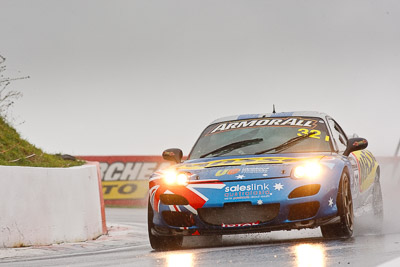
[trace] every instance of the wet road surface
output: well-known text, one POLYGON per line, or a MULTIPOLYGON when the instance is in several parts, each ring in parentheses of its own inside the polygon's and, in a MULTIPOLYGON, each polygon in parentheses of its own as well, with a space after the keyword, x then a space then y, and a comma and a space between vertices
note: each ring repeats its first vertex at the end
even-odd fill
POLYGON ((319 229, 295 231, 284 231, 269 233, 245 235, 224 236, 222 241, 213 240, 209 238, 199 237, 188 238, 184 241, 187 248, 179 251, 159 252, 154 252, 149 245, 147 236, 146 209, 133 209, 107 208, 107 219, 109 223, 110 234, 97 240, 82 243, 64 244, 43 247, 0 250, 0 266, 164 266, 253 266, 257 265, 292 266, 376 266, 395 258, 400 257, 400 233, 373 234, 367 231, 368 225, 356 225, 358 230, 353 238, 346 240, 322 240, 319 229), (4 257, 7 252, 9 257, 4 257))

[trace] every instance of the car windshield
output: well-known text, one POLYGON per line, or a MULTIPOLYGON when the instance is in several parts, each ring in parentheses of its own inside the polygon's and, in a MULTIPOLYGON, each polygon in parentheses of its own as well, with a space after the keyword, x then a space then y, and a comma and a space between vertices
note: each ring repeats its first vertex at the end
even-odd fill
POLYGON ((205 158, 226 155, 232 156, 237 155, 251 155, 262 154, 285 153, 324 152, 331 152, 330 138, 324 121, 320 118, 306 117, 276 117, 272 118, 262 118, 242 120, 228 121, 210 125, 204 131, 193 148, 190 154, 189 159, 205 158))

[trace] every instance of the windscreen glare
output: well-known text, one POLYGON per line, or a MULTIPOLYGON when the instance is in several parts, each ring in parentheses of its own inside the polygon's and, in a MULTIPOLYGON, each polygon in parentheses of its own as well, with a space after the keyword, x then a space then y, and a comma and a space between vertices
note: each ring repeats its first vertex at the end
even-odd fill
POLYGON ((275 117, 273 118, 262 118, 221 122, 207 127, 198 140, 191 152, 189 159, 193 159, 220 156, 253 155, 263 152, 262 154, 285 153, 327 152, 331 152, 330 138, 324 121, 320 118, 306 117, 275 117), (287 144, 288 140, 290 144, 287 144))

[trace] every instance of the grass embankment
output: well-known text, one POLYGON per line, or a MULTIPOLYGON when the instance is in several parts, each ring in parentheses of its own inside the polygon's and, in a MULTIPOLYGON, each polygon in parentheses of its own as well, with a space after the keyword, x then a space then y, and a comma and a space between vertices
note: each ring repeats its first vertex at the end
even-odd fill
POLYGON ((0 165, 15 166, 49 167, 67 167, 83 165, 85 162, 78 160, 64 160, 61 155, 53 155, 45 153, 44 152, 20 137, 16 130, 7 124, 1 116, 0 118, 0 165))

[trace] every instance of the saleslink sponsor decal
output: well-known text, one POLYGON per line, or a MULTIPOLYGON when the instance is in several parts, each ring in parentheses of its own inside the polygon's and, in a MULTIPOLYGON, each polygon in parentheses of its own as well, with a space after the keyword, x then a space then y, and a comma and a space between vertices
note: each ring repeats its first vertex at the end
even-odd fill
POLYGON ((249 184, 245 184, 247 185, 239 184, 231 186, 226 186, 224 189, 224 200, 231 200, 246 199, 255 198, 270 197, 272 194, 269 188, 269 184, 265 183, 253 183, 249 184))
POLYGON ((306 158, 292 157, 255 157, 253 158, 240 158, 220 160, 211 161, 199 163, 184 164, 178 167, 180 169, 191 170, 197 170, 207 168, 217 167, 230 166, 252 165, 261 164, 277 164, 290 163, 307 160, 319 159, 321 157, 310 157, 306 158))

